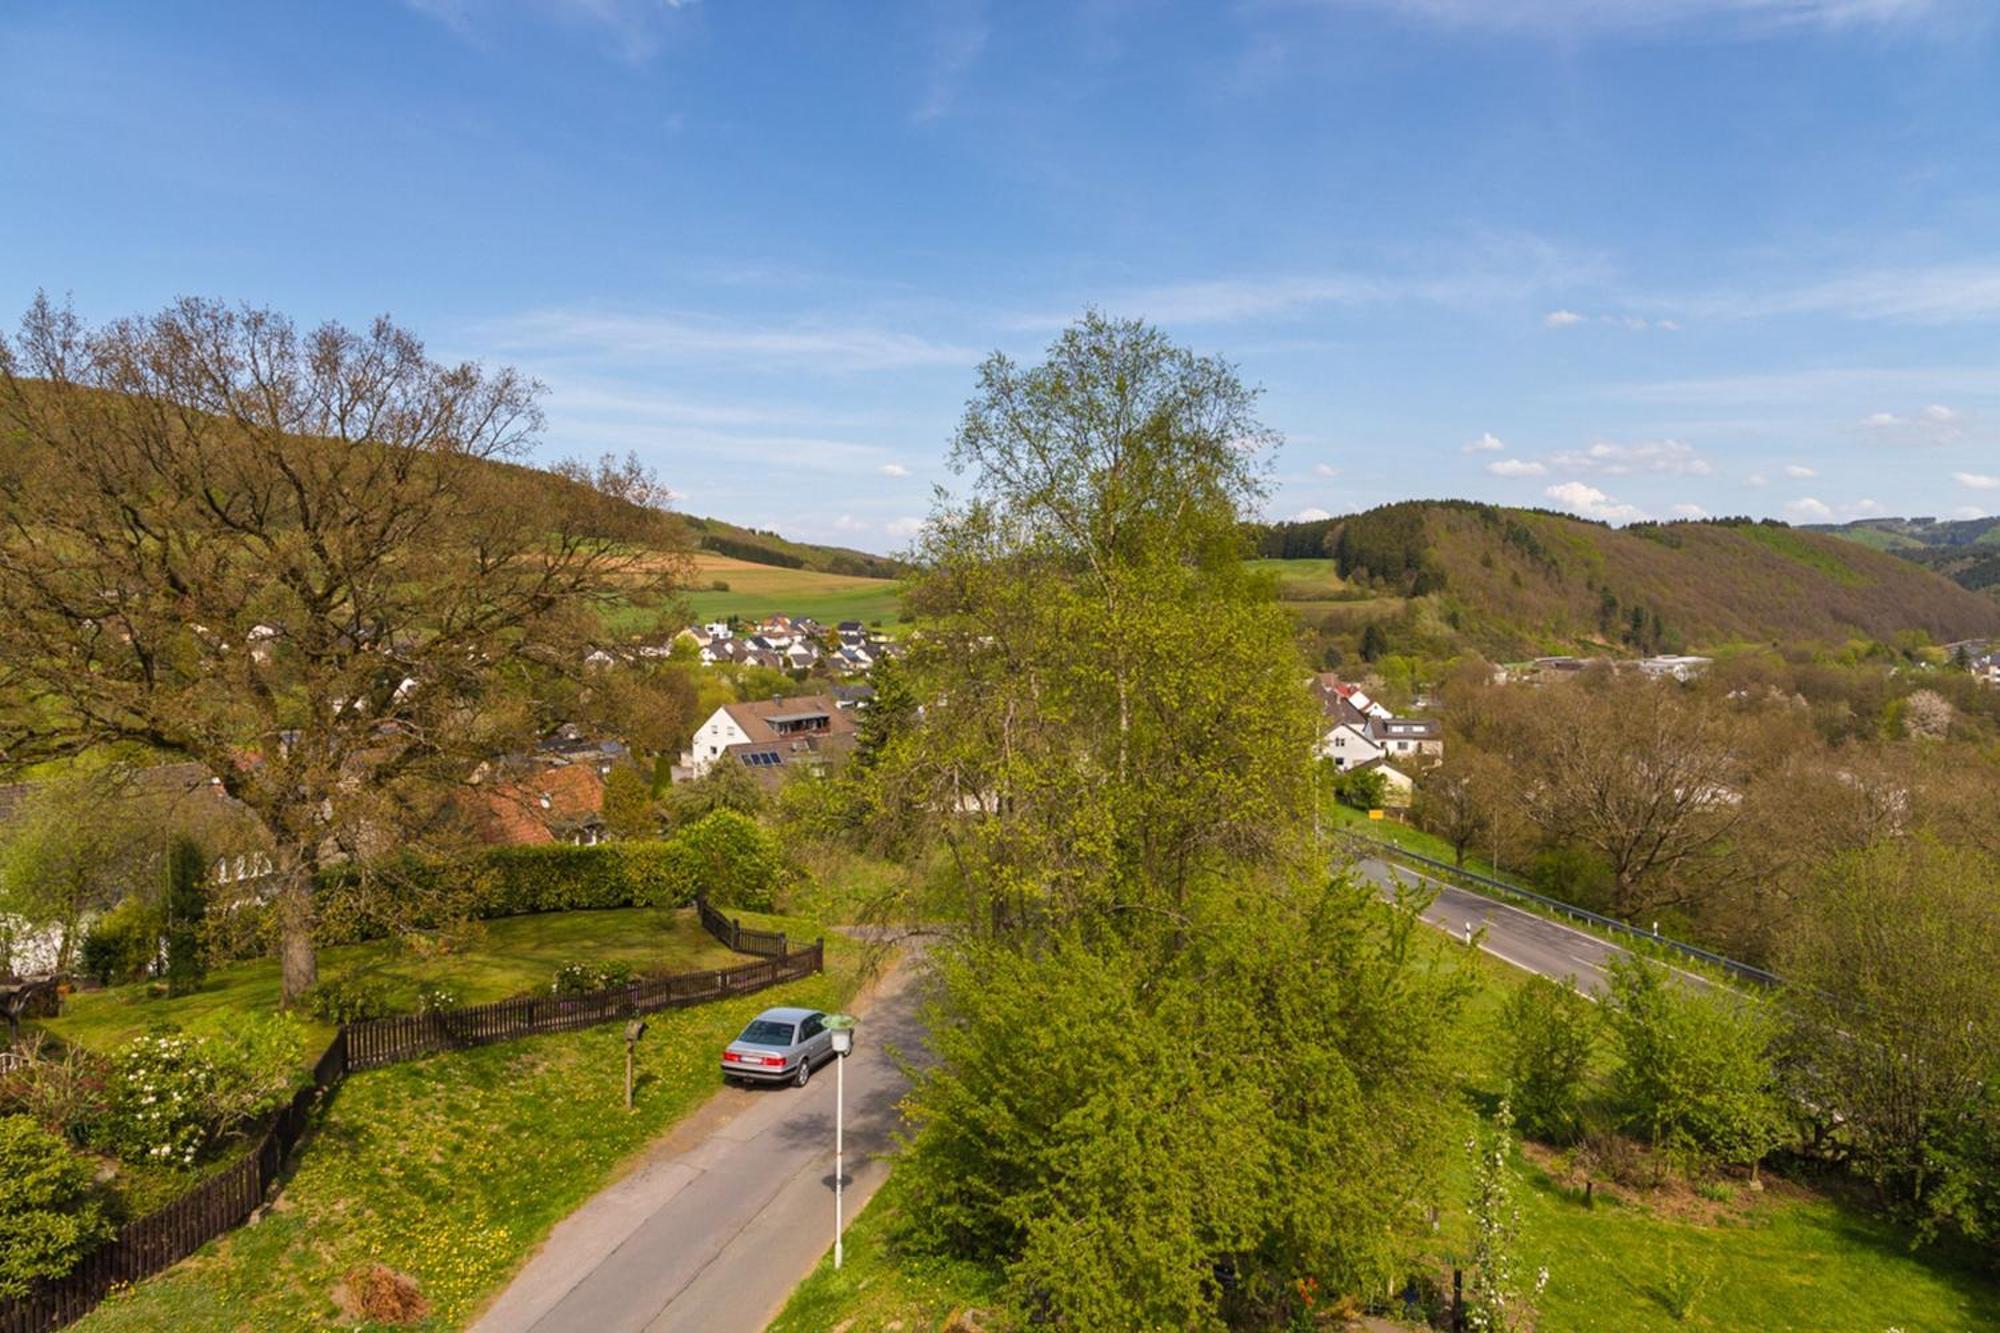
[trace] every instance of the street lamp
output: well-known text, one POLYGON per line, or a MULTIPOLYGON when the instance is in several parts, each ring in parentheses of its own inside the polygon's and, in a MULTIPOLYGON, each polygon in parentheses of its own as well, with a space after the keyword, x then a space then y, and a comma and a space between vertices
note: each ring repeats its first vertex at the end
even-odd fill
POLYGON ((843 1262, 842 1231, 843 1225, 844 1107, 844 1064, 853 1047, 853 1031, 857 1020, 850 1015, 837 1014, 827 1017, 824 1026, 829 1031, 836 1058, 836 1142, 834 1266, 837 1271, 843 1262))

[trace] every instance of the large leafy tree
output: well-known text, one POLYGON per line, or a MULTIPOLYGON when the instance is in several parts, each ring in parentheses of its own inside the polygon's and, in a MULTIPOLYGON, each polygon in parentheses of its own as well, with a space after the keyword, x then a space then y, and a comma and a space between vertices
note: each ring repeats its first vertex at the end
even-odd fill
POLYGON ((1150 326, 1091 315, 1059 336, 1040 366, 989 360, 958 434, 953 460, 970 478, 969 494, 943 503, 922 544, 910 599, 925 618, 900 668, 922 708, 882 734, 853 779, 872 788, 869 806, 944 850, 945 880, 963 892, 963 928, 935 947, 941 979, 932 1029, 939 1059, 910 1097, 918 1130, 906 1164, 925 1242, 1003 1266, 1020 1301, 1077 1327, 1190 1327, 1225 1318, 1265 1321, 1285 1307, 1292 1277, 1311 1273, 1337 1289, 1377 1288, 1405 1260, 1436 1182, 1445 1078, 1422 1031, 1455 1002, 1441 974, 1412 959, 1414 918, 1309 866, 1310 751, 1319 721, 1292 626, 1240 559, 1271 439, 1228 366, 1177 347, 1150 326))
POLYGON ((645 558, 644 545, 666 537, 643 472, 610 466, 540 480, 503 463, 526 450, 540 426, 536 385, 511 371, 434 362, 414 336, 383 319, 360 331, 331 324, 303 333, 277 313, 185 299, 156 315, 94 327, 38 298, 0 358, 0 687, 0 756, 15 764, 120 743, 203 762, 260 820, 275 845, 284 996, 294 998, 315 980, 311 883, 322 865, 424 840, 449 788, 532 719, 500 702, 529 674, 573 669, 599 600, 673 578, 674 564, 645 558))

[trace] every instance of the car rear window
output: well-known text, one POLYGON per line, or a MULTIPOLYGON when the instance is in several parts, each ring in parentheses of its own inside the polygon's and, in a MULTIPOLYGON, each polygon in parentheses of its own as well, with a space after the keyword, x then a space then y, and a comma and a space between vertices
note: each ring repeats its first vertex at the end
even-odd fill
POLYGON ((738 1039, 744 1043, 775 1046, 790 1046, 794 1039, 794 1028, 791 1024, 759 1019, 751 1022, 738 1039))

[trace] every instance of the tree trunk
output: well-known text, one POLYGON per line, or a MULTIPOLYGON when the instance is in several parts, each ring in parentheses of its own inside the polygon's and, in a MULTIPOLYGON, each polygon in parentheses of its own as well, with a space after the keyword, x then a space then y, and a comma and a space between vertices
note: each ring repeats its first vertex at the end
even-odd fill
POLYGON ((281 1007, 290 1008, 317 980, 316 951, 313 935, 313 916, 310 882, 303 872, 294 871, 285 887, 280 890, 274 903, 280 931, 281 1007))

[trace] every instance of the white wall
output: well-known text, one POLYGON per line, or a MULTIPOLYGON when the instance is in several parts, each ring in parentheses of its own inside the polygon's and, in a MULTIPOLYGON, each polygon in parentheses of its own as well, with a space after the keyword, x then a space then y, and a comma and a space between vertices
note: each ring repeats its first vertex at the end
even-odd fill
POLYGON ((690 748, 683 756, 683 765, 695 779, 705 775, 729 745, 749 742, 750 737, 729 715, 726 709, 719 708, 694 734, 690 748))

